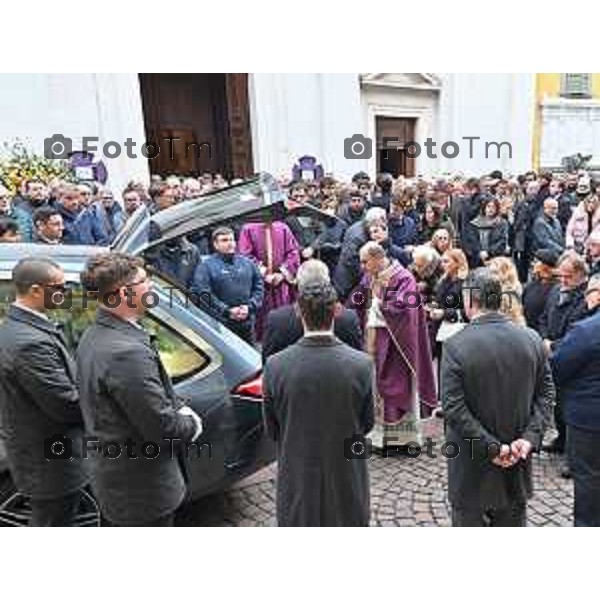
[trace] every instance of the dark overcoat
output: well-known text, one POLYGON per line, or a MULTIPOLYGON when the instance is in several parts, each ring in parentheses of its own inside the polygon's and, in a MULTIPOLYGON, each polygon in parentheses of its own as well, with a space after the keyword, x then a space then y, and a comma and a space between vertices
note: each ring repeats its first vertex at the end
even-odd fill
MULTIPOLYGON (((87 436, 98 439, 100 452, 90 452, 93 459, 93 487, 104 516, 114 523, 126 525, 153 521, 174 512, 184 499, 186 492, 185 472, 178 449, 181 443, 170 442, 167 438, 189 442, 197 432, 193 417, 180 415, 177 411, 183 404, 176 396, 170 380, 148 335, 144 330, 113 315, 106 310, 99 308, 96 321, 82 336, 77 353, 80 395, 87 436), (156 458, 145 458, 142 447, 146 443, 159 445, 160 453, 156 458), (110 458, 117 453, 117 445, 122 454, 115 458, 110 458)), ((151 446, 146 446, 147 455, 152 455, 151 446)))
POLYGON ((6 321, 0 325, 0 432, 5 443, 11 475, 18 490, 37 499, 57 498, 80 489, 88 480, 87 462, 80 459, 82 443, 83 425, 76 383, 75 368, 60 330, 50 321, 13 305, 9 310, 6 321), (63 436, 69 439, 60 455, 64 458, 54 458, 58 452, 45 455, 50 448, 48 440, 57 436, 63 436))
MULTIPOLYGON (((538 450, 548 421, 554 396, 552 376, 540 336, 531 329, 513 324, 507 317, 498 313, 489 313, 474 320, 445 343, 441 371, 441 392, 446 425, 446 440, 459 446, 459 456, 447 459, 448 469, 449 500, 456 507, 487 509, 492 508, 505 508, 515 503, 525 503, 532 491, 531 468, 531 457, 506 470, 491 463, 501 444, 508 444, 519 438, 527 439, 538 450)), ((447 447, 447 455, 453 455, 455 446, 447 447)))
POLYGON ((368 460, 346 458, 352 438, 370 432, 374 421, 372 394, 372 360, 365 353, 352 349, 333 336, 320 336, 311 338, 304 337, 296 344, 268 359, 264 373, 265 413, 268 434, 276 442, 278 459, 277 498, 277 518, 279 526, 368 526, 370 513, 369 492, 368 460))

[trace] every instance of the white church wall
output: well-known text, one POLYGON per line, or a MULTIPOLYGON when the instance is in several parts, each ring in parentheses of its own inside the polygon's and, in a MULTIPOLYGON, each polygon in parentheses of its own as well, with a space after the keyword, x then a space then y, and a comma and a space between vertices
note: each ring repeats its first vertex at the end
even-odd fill
POLYGON ((358 74, 338 74, 316 73, 303 74, 253 73, 250 77, 250 105, 253 149, 255 169, 269 171, 276 175, 289 175, 293 166, 301 155, 314 155, 321 163, 325 170, 347 179, 357 171, 367 169, 367 160, 348 160, 344 158, 344 139, 356 133, 364 133, 361 110, 358 74))
POLYGON ((532 73, 451 73, 438 75, 442 80, 439 136, 444 141, 456 141, 461 151, 455 159, 440 157, 439 165, 442 171, 451 172, 459 171, 469 175, 477 175, 497 169, 512 173, 522 172, 531 168, 532 158, 533 126, 535 99, 535 79, 532 73), (499 149, 491 143, 500 143, 510 142, 511 155, 506 144, 499 149), (464 137, 480 137, 472 142, 472 153, 469 140, 464 137))
MULTIPOLYGON (((107 141, 115 141, 122 145, 129 137, 137 143, 136 159, 128 158, 125 147, 118 158, 101 157, 107 167, 109 177, 108 184, 118 197, 125 184, 132 178, 147 180, 149 175, 148 163, 139 150, 145 138, 141 99, 137 74, 0 74, 0 141, 15 142, 18 138, 37 153, 44 154, 44 140, 55 134, 60 134, 73 140, 73 150, 80 149, 83 136, 99 137, 97 145, 100 149, 107 141)), ((100 158, 100 151, 95 151, 95 159, 100 158)))

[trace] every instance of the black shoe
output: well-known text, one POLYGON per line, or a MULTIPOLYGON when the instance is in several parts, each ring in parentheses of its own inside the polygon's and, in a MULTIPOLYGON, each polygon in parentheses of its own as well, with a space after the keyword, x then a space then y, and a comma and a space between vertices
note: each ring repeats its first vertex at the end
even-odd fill
POLYGON ((564 454, 565 450, 565 443, 558 440, 555 440, 549 444, 547 444, 542 446, 542 450, 550 454, 564 454))
POLYGON ((560 473, 561 478, 568 480, 572 479, 572 474, 569 468, 570 467, 565 467, 560 473))

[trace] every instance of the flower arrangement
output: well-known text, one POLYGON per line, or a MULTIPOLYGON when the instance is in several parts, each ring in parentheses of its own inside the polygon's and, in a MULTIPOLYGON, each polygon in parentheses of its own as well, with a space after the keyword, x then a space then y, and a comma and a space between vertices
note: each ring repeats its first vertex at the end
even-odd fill
POLYGON ((14 194, 21 192, 23 183, 31 179, 39 179, 49 184, 54 180, 59 179, 69 181, 75 181, 74 173, 68 161, 64 160, 48 159, 31 151, 22 141, 18 141, 11 143, 5 141, 0 148, 0 181, 14 194))

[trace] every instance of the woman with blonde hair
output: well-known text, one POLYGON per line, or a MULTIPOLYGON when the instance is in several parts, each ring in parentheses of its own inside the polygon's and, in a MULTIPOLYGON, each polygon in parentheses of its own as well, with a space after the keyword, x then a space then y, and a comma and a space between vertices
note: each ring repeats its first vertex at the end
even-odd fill
POLYGON ((509 257, 496 257, 491 259, 488 265, 492 272, 496 274, 500 281, 502 286, 502 296, 500 309, 500 313, 505 314, 517 325, 526 326, 522 302, 522 288, 514 262, 509 257))
POLYGON ((443 273, 435 289, 433 306, 429 312, 429 317, 440 325, 444 322, 453 323, 466 321, 463 304, 462 293, 462 287, 469 271, 467 257, 461 249, 451 249, 444 253, 441 260, 443 273))
POLYGON ((441 228, 435 231, 429 244, 432 247, 442 256, 446 251, 453 249, 453 241, 451 236, 447 229, 441 228))

